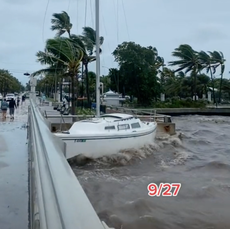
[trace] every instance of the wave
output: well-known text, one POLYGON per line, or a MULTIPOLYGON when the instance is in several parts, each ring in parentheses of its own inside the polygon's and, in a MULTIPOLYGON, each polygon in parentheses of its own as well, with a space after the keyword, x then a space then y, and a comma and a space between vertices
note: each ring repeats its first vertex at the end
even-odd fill
POLYGON ((223 162, 215 161, 211 161, 213 162, 210 162, 200 166, 196 166, 189 170, 205 170, 214 172, 222 170, 225 171, 230 172, 230 165, 223 162))
POLYGON ((99 218, 104 221, 111 227, 117 229, 134 229, 141 228, 141 227, 146 229, 159 228, 157 225, 166 226, 167 224, 159 219, 158 218, 156 212, 163 209, 160 205, 154 204, 148 200, 143 198, 139 198, 136 200, 132 201, 128 201, 118 207, 114 207, 113 211, 109 210, 105 210, 101 212, 98 213, 99 218))
POLYGON ((206 136, 215 135, 216 136, 217 135, 216 131, 212 130, 214 131, 210 130, 205 129, 207 130, 201 129, 203 130, 197 130, 191 134, 194 136, 206 136))
POLYGON ((182 141, 180 138, 180 132, 179 134, 172 136, 166 134, 164 135, 159 135, 156 137, 156 141, 139 149, 132 149, 120 151, 119 153, 113 155, 105 156, 95 159, 85 159, 84 157, 80 157, 76 160, 69 160, 71 165, 81 165, 85 166, 86 164, 93 163, 100 166, 104 167, 113 166, 124 166, 134 164, 139 161, 141 161, 148 158, 152 161, 152 165, 156 166, 157 164, 161 166, 159 167, 165 168, 169 166, 175 165, 179 165, 184 164, 189 157, 189 151, 184 148, 182 141))

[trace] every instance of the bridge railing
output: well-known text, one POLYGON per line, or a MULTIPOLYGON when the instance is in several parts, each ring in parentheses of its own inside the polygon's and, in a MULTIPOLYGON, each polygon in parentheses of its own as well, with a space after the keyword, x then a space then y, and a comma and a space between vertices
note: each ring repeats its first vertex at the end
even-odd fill
POLYGON ((51 133, 48 127, 45 119, 40 112, 37 105, 31 97, 30 102, 28 120, 28 131, 29 169, 30 202, 29 206, 30 210, 30 229, 104 229, 108 228, 106 224, 100 220, 76 177, 68 163, 63 153, 65 147, 64 143, 51 133))

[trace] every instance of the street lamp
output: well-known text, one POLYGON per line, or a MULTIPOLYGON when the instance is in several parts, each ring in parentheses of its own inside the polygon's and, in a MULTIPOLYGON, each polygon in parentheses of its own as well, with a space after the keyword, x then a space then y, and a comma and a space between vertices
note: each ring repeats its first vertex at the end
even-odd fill
POLYGON ((84 82, 85 78, 83 74, 78 78, 78 82, 80 83, 81 81, 81 92, 78 93, 81 93, 81 107, 83 110, 83 106, 84 102, 83 100, 84 94, 84 82))
MULTIPOLYGON (((30 76, 31 75, 27 72, 23 74, 26 76, 30 76)), ((31 89, 30 88, 30 90, 31 90, 31 89)))
POLYGON ((35 88, 37 83, 36 78, 34 78, 32 74, 29 74, 28 72, 23 74, 26 76, 30 76, 30 80, 31 94, 32 98, 35 98, 35 88))

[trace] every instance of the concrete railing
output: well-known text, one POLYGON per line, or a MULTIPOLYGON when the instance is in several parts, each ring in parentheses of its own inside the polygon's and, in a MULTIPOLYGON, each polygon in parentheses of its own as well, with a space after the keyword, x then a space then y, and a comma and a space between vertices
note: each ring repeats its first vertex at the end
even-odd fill
POLYGON ((28 121, 28 138, 29 142, 28 146, 29 152, 29 163, 30 205, 30 229, 104 229, 108 228, 104 222, 101 222, 85 193, 68 163, 63 153, 65 145, 50 132, 45 119, 40 112, 38 107, 32 98, 30 102, 28 121))

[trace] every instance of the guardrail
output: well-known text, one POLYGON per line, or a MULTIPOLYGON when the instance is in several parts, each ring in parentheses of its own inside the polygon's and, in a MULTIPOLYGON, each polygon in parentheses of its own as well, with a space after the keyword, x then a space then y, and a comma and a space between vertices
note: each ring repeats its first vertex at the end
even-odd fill
POLYGON ((29 142, 28 146, 29 154, 29 168, 30 202, 29 206, 30 210, 30 223, 29 228, 33 229, 108 229, 107 225, 103 222, 101 222, 85 193, 68 163, 63 153, 65 145, 50 132, 45 119, 40 112, 38 107, 31 97, 30 102, 28 120, 28 138, 29 142))

